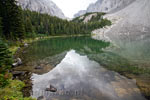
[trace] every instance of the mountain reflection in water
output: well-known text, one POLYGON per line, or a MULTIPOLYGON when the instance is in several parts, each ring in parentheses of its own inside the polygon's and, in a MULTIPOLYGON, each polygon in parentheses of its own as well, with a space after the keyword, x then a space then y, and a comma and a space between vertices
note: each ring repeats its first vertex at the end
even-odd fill
POLYGON ((109 71, 105 69, 96 62, 94 61, 88 60, 90 59, 86 56, 82 56, 75 52, 75 50, 70 50, 66 55, 64 59, 62 60, 60 64, 57 65, 54 69, 47 73, 42 75, 33 74, 31 78, 33 81, 33 85, 32 92, 33 90, 32 96, 36 98, 42 96, 48 100, 145 100, 138 89, 134 80, 131 80, 124 77, 115 72, 109 71), (52 93, 44 90, 49 87, 51 85, 58 89, 56 93, 52 93))

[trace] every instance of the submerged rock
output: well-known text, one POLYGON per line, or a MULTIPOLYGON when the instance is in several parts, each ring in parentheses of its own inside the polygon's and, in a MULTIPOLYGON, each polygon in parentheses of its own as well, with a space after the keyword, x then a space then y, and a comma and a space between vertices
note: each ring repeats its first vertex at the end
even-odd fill
POLYGON ((35 67, 35 69, 43 69, 43 67, 42 66, 39 66, 35 67))
POLYGON ((28 47, 28 44, 26 43, 24 43, 24 47, 28 47))
POLYGON ((56 92, 57 92, 57 90, 54 86, 50 85, 50 88, 46 88, 45 91, 56 92))
POLYGON ((43 97, 45 96, 41 96, 36 99, 38 100, 47 100, 43 97))
POLYGON ((13 77, 21 76, 19 75, 23 75, 27 72, 21 71, 14 71, 13 73, 12 71, 13 77))

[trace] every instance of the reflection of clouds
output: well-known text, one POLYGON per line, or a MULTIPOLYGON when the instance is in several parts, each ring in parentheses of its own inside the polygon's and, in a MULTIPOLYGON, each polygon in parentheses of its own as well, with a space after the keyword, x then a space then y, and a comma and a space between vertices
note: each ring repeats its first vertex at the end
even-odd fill
POLYGON ((132 91, 132 89, 137 88, 135 83, 131 80, 125 78, 116 73, 109 71, 108 71, 103 68, 97 63, 88 59, 87 56, 82 56, 78 54, 73 50, 70 50, 60 64, 57 65, 54 69, 47 73, 42 75, 39 75, 33 74, 32 78, 33 80, 33 97, 36 97, 43 96, 46 98, 56 98, 60 100, 67 99, 67 100, 72 99, 73 99, 75 95, 79 98, 82 99, 93 100, 91 99, 97 100, 101 99, 106 100, 135 100, 134 97, 137 100, 144 100, 139 92, 132 91), (58 92, 54 93, 58 95, 54 95, 52 93, 44 91, 45 89, 49 87, 50 84, 57 88, 58 92), (125 93, 121 91, 120 93, 120 90, 125 90, 126 93, 125 93), (76 93, 80 93, 77 96, 76 93), (64 95, 59 95, 61 93, 64 95), (130 90, 130 91, 127 90, 131 89, 130 90))
POLYGON ((84 94, 84 90, 82 88, 78 90, 67 90, 63 89, 65 90, 62 89, 57 92, 53 93, 55 92, 43 91, 45 90, 41 91, 34 91, 34 95, 42 95, 43 96, 44 94, 45 97, 58 96, 83 96, 84 94))

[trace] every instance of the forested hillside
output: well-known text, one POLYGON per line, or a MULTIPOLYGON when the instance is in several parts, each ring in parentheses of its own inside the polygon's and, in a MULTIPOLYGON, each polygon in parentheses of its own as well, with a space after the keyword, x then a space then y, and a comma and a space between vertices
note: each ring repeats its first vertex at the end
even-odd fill
POLYGON ((36 12, 32 12, 28 10, 24 11, 23 10, 24 22, 25 28, 25 32, 27 35, 27 36, 32 34, 34 33, 38 34, 55 35, 60 35, 67 34, 65 35, 78 34, 87 34, 91 33, 91 31, 97 28, 100 28, 106 25, 110 25, 111 23, 111 22, 107 20, 102 18, 103 13, 100 13, 97 17, 92 19, 90 22, 86 23, 81 23, 79 19, 75 19, 72 21, 63 20, 59 18, 51 16, 50 16, 47 14, 41 14, 36 12), (97 21, 100 19, 101 18, 101 21, 97 21))
POLYGON ((54 35, 61 35, 65 34, 69 35, 74 34, 83 34, 90 33, 90 32, 86 26, 87 25, 72 22, 66 21, 68 20, 63 20, 59 18, 52 16, 47 15, 49 14, 41 14, 36 12, 32 12, 28 10, 24 11, 23 12, 24 23, 25 29, 25 33, 28 35, 35 33, 35 34, 39 34, 54 35))
POLYGON ((103 16, 107 13, 99 12, 95 12, 91 13, 87 13, 81 16, 77 17, 72 20, 72 22, 78 23, 82 24, 80 23, 84 23, 87 27, 88 25, 88 29, 90 30, 90 32, 94 30, 95 29, 101 28, 107 25, 111 25, 111 21, 108 20, 103 18, 103 16))

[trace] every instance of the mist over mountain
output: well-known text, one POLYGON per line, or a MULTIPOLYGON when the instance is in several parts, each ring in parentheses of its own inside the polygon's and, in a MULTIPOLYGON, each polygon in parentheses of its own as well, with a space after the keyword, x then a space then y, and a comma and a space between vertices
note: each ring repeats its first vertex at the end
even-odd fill
POLYGON ((30 9, 28 10, 35 11, 41 13, 46 13, 52 16, 56 16, 63 19, 65 18, 65 16, 61 9, 57 7, 57 6, 53 1, 49 0, 17 0, 20 6, 24 9, 30 9))

